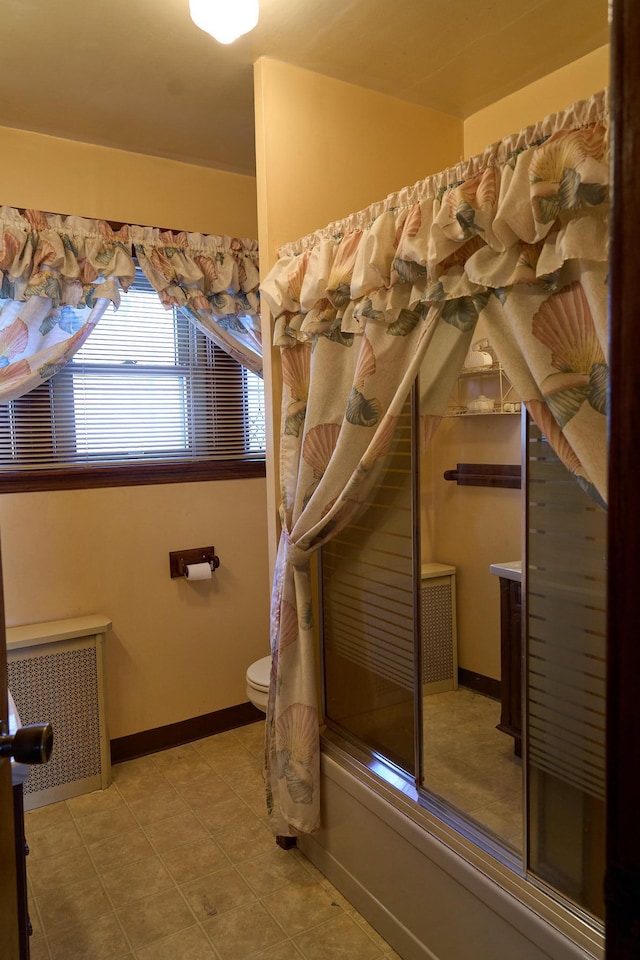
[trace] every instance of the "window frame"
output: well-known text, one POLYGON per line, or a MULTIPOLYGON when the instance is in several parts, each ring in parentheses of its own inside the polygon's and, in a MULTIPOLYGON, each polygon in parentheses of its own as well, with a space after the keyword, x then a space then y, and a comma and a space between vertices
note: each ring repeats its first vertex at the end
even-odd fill
MULTIPOLYGON (((147 461, 135 460, 109 463, 97 453, 94 463, 90 458, 85 462, 62 461, 59 467, 53 463, 49 466, 8 469, 0 467, 0 494, 75 489, 255 478, 266 476, 266 451, 262 456, 247 454, 246 458, 190 459, 151 457, 147 461)), ((238 365, 238 444, 247 443, 246 399, 242 386, 242 367, 200 332, 198 336, 206 341, 202 344, 195 340, 188 347, 208 365, 214 362, 214 350, 217 350, 217 361, 238 365)), ((73 358, 64 369, 36 389, 48 392, 52 443, 56 427, 55 415, 56 397, 69 396, 73 391, 73 358)), ((202 420, 194 418, 191 391, 186 400, 193 444, 204 450, 214 451, 216 425, 214 416, 211 437, 205 435, 202 420)), ((186 367, 177 358, 175 367, 158 367, 157 372, 170 377, 183 375, 186 367)), ((12 402, 12 417, 28 417, 28 408, 19 408, 29 394, 12 402)), ((87 373, 115 372, 116 364, 91 363, 87 373)), ((17 436, 17 444, 28 444, 28 426, 24 426, 17 436)), ((217 401, 214 395, 211 402, 213 412, 217 401)), ((176 322, 189 323, 185 318, 176 318, 176 322)), ((147 367, 145 372, 153 373, 152 367, 147 367)), ((125 372, 119 364, 118 374, 125 372)))
POLYGON ((249 460, 227 460, 180 462, 164 462, 110 466, 85 466, 31 470, 0 471, 0 494, 109 487, 164 484, 203 481, 248 479, 266 476, 266 458, 249 460))

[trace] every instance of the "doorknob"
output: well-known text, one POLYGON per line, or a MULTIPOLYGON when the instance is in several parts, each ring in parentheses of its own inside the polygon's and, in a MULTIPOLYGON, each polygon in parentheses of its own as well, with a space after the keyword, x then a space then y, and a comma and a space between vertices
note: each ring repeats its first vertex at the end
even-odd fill
POLYGON ((12 757, 17 761, 24 764, 43 764, 48 762, 53 748, 53 730, 50 723, 28 725, 18 728, 14 735, 0 734, 0 756, 12 757))

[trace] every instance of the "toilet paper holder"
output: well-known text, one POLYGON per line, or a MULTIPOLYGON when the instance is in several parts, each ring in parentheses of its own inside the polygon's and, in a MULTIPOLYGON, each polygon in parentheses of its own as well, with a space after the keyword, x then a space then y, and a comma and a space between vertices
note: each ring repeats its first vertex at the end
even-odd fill
POLYGON ((220 565, 220 559, 215 553, 215 549, 212 545, 207 547, 195 548, 170 552, 169 554, 171 578, 185 577, 187 565, 197 564, 205 562, 209 563, 213 573, 220 565))

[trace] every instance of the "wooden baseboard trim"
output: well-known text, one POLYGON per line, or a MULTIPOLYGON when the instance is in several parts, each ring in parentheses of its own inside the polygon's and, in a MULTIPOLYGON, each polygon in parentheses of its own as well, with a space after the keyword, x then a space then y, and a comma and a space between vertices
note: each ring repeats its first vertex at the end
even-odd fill
POLYGON ((246 702, 235 706, 161 727, 110 740, 111 763, 114 764, 143 756, 242 726, 264 719, 264 714, 250 703, 246 702))
POLYGON ((458 668, 458 683, 462 686, 499 701, 501 698, 501 681, 462 668, 458 668))

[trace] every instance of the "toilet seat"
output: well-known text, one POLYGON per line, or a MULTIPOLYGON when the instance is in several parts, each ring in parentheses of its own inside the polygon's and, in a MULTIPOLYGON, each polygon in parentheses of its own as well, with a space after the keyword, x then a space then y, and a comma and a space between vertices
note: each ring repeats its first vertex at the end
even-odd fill
POLYGON ((247 670, 246 675, 247 683, 259 690, 268 691, 270 683, 271 661, 271 654, 251 664, 247 670))
POLYGON ((271 665, 272 657, 268 655, 251 664, 246 671, 246 688, 247 696, 250 702, 264 713, 267 712, 270 682, 271 665))

